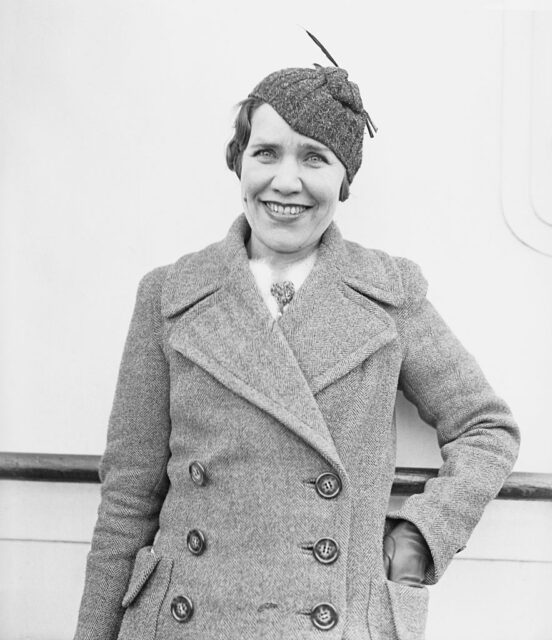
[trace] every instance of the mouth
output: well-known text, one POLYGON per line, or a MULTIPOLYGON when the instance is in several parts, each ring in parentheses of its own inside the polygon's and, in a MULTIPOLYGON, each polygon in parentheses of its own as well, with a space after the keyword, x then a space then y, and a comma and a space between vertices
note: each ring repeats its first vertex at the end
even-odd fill
POLYGON ((268 209, 270 213, 282 216, 289 216, 291 217, 300 215, 312 207, 310 205, 296 204, 284 204, 272 201, 262 201, 263 205, 268 209))

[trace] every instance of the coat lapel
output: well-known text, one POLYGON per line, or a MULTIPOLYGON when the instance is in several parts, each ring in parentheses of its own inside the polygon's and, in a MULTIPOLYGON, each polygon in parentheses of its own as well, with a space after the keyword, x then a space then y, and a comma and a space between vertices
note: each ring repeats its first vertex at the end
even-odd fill
POLYGON ((391 305, 400 305, 404 298, 400 277, 392 261, 383 253, 368 250, 343 241, 337 227, 332 223, 322 238, 316 265, 279 322, 275 323, 259 293, 248 263, 245 242, 250 229, 243 214, 233 224, 226 239, 198 253, 185 256, 171 267, 163 290, 162 314, 175 320, 168 340, 172 347, 197 364, 230 389, 271 415, 317 449, 345 476, 345 472, 327 425, 316 401, 315 394, 348 372, 397 335, 394 321, 375 301, 391 305))
POLYGON ((278 324, 274 322, 258 291, 248 263, 245 242, 249 228, 243 215, 233 225, 225 241, 212 246, 197 254, 186 256, 171 268, 163 291, 162 312, 166 318, 175 317, 175 322, 168 341, 172 347, 200 366, 227 387, 253 404, 264 410, 323 453, 329 462, 345 474, 329 430, 295 356, 278 324))
POLYGON ((400 274, 393 261, 383 252, 365 249, 353 243, 345 243, 337 227, 332 223, 324 235, 320 245, 318 259, 311 273, 286 311, 281 321, 281 328, 314 395, 358 365, 383 346, 398 336, 393 318, 378 303, 396 307, 403 303, 404 295, 400 274))

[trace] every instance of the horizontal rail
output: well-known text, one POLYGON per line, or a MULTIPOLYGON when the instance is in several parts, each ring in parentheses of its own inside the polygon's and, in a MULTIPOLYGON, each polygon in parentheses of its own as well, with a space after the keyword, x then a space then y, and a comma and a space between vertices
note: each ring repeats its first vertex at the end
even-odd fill
POLYGON ((0 479, 46 481, 55 482, 100 483, 98 472, 100 456, 96 455, 86 455, 64 454, 7 452, 0 452, 0 479))
MULTIPOLYGON (((497 498, 511 500, 531 500, 548 501, 552 500, 552 473, 513 472, 506 480, 497 498)), ((439 469, 429 468, 396 467, 392 490, 393 495, 410 495, 422 492, 425 484, 429 479, 437 476, 439 469)))
MULTIPOLYGON (((98 468, 100 456, 94 455, 54 454, 42 453, 0 452, 0 479, 82 483, 99 483, 98 468)), ((538 473, 514 472, 508 478, 498 496, 499 499, 520 500, 552 500, 552 473, 538 473)), ((393 495, 406 496, 422 492, 427 481, 437 475, 439 470, 432 468, 397 467, 392 490, 393 495)))

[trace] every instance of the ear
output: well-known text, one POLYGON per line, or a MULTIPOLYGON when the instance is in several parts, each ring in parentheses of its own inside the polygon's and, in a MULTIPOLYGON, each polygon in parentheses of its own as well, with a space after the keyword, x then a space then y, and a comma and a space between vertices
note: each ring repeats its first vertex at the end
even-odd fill
POLYGON ((343 202, 348 199, 349 195, 349 182, 347 178, 347 176, 345 176, 341 185, 339 195, 339 202, 343 202))

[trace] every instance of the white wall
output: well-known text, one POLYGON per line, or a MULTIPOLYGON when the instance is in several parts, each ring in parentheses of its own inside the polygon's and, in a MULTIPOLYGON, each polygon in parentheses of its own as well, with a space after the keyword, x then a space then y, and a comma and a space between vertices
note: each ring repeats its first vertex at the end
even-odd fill
MULTIPOLYGON (((259 2, 224 3, 99 1, 89 2, 4 0, 0 5, 1 79, 0 283, 3 303, 1 348, 3 383, 0 393, 1 450, 101 453, 116 374, 138 280, 147 270, 222 237, 240 209, 238 181, 225 167, 224 147, 231 134, 233 107, 265 73, 280 67, 326 61, 297 25, 312 28, 359 85, 367 108, 381 131, 365 144, 365 162, 353 184, 352 195, 336 216, 345 236, 419 261, 429 281, 431 298, 481 364, 498 391, 508 399, 522 427, 524 438, 518 470, 549 469, 552 440, 546 395, 551 381, 552 260, 520 243, 506 225, 501 166, 510 157, 523 158, 524 147, 503 149, 513 130, 529 133, 530 121, 503 122, 503 81, 513 74, 501 66, 509 50, 517 61, 532 45, 528 12, 503 12, 484 4, 447 2, 442 10, 405 2, 384 10, 383 3, 347 2, 336 13, 331 2, 280 2, 269 11, 259 2), (514 45, 502 39, 506 29, 514 45)), ((552 165, 550 121, 538 123, 546 153, 530 158, 509 181, 525 185, 552 165)), ((542 215, 552 217, 552 184, 538 183, 542 215)), ((552 19, 542 11, 535 20, 552 35, 552 19)), ((552 229, 541 222, 546 248, 552 255, 552 229)), ((403 462, 415 464, 419 455, 405 456, 403 462)))
MULTIPOLYGON (((231 134, 233 107, 265 74, 278 68, 326 62, 298 25, 315 32, 361 89, 366 107, 380 130, 376 138, 366 142, 364 164, 336 220, 347 238, 419 261, 430 283, 430 297, 468 348, 475 354, 498 392, 508 400, 522 428, 523 440, 517 471, 552 471, 549 400, 552 335, 552 250, 552 132, 551 13, 511 10, 507 2, 450 1, 435 3, 346 1, 210 2, 103 0, 1 0, 0 5, 0 337, 0 450, 101 454, 118 366, 139 277, 148 270, 221 238, 240 209, 238 181, 224 166, 224 147, 231 134)), ((0 594, 13 593, 10 612, 24 611, 30 581, 38 591, 48 582, 48 561, 66 572, 58 578, 74 596, 49 601, 53 629, 38 623, 8 637, 69 638, 81 584, 85 550, 94 517, 96 488, 7 483, 0 494, 3 527, 0 531, 0 594), (65 519, 66 501, 55 511, 57 548, 47 532, 54 526, 48 496, 55 500, 61 491, 74 495, 73 518, 65 519), (38 541, 28 540, 27 517, 38 541), (72 527, 75 520, 84 523, 78 536, 72 527), (42 566, 39 581, 32 578, 37 566, 42 566), (58 516, 69 528, 65 537, 58 516)), ((467 607, 481 585, 502 595, 509 564, 499 566, 490 551, 469 562, 458 560, 429 622, 432 637, 437 639, 458 595, 467 607)), ((487 529, 505 532, 497 509, 517 514, 507 563, 516 563, 520 586, 550 582, 550 559, 543 543, 529 565, 521 544, 530 541, 535 522, 502 502, 485 516, 487 529)), ((397 410, 401 427, 398 464, 434 467, 440 460, 432 430, 419 421, 414 410, 401 399, 397 410)), ((473 638, 519 638, 502 634, 492 622, 501 604, 497 597, 473 638)), ((537 605, 526 597, 519 602, 534 621, 541 619, 537 605)), ((552 521, 545 505, 532 505, 539 523, 552 521)), ((535 621, 534 639, 548 640, 535 621)))

